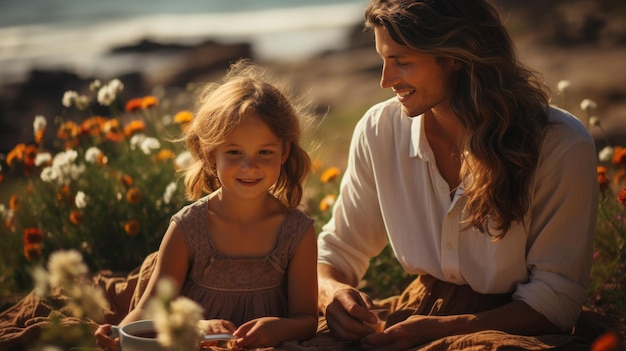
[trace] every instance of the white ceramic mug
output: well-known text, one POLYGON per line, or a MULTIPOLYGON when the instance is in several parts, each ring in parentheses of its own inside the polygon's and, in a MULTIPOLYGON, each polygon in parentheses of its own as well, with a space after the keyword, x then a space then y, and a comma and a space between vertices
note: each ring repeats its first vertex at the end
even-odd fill
POLYGON ((122 351, 144 351, 148 350, 155 351, 166 351, 158 342, 156 338, 156 331, 153 320, 141 320, 124 325, 123 327, 116 326, 112 326, 111 338, 120 337, 120 346, 122 351), (152 337, 147 335, 152 334, 152 337))

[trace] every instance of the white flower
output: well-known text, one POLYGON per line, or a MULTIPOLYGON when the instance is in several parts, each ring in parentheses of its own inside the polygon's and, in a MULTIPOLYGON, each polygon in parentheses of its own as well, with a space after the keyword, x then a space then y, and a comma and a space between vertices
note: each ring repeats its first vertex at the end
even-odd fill
POLYGON ((56 286, 71 287, 76 279, 84 275, 88 272, 88 268, 83 262, 81 254, 77 251, 72 249, 70 250, 62 250, 53 252, 50 256, 48 263, 48 269, 50 273, 50 286, 56 286))
POLYGON ((81 319, 86 317, 98 322, 102 322, 104 319, 104 310, 109 308, 108 302, 101 288, 84 283, 74 285, 69 289, 68 293, 70 300, 68 307, 74 317, 81 318, 81 319))
POLYGON ((191 154, 188 150, 184 150, 186 151, 181 152, 176 158, 174 162, 175 166, 179 169, 185 169, 189 167, 193 162, 193 158, 191 154))
POLYGON ((89 97, 88 97, 84 95, 79 95, 75 100, 75 102, 76 108, 82 111, 87 109, 89 105, 90 100, 89 97))
POLYGON ((165 204, 169 204, 170 203, 173 196, 177 189, 177 186, 175 182, 172 182, 167 185, 165 192, 163 196, 163 200, 165 204))
POLYGON ((45 297, 49 292, 49 274, 44 268, 40 266, 36 266, 31 272, 31 276, 33 277, 34 285, 34 291, 35 295, 41 297, 45 297))
POLYGON ((580 108, 585 111, 589 111, 593 109, 597 108, 597 103, 590 99, 585 99, 581 101, 580 108))
POLYGON ((135 150, 147 137, 146 135, 142 133, 139 133, 132 136, 129 142, 130 144, 131 150, 135 150))
POLYGON ((35 158, 35 166, 39 167, 43 165, 48 164, 50 163, 52 159, 52 155, 48 152, 42 152, 37 154, 35 158))
POLYGON ((140 147, 140 148, 144 154, 149 155, 153 150, 157 150, 161 147, 160 143, 157 138, 151 137, 147 137, 141 142, 140 147))
POLYGON ((62 101, 63 106, 68 107, 68 108, 72 106, 74 102, 78 97, 78 93, 76 91, 70 90, 68 91, 66 91, 63 96, 62 101))
POLYGON ((612 160, 614 153, 614 148, 610 146, 606 146, 599 152, 598 157, 601 162, 607 162, 612 160))
POLYGON ((99 159, 102 153, 102 151, 97 147, 93 146, 89 148, 88 148, 85 153, 85 160, 90 163, 94 164, 99 162, 99 159))
POLYGON ((161 316, 166 318, 155 318, 155 328, 158 333, 157 341, 163 346, 170 348, 176 347, 179 350, 196 350, 203 334, 197 324, 201 320, 203 313, 203 309, 197 303, 190 299, 182 296, 180 296, 169 304, 169 313, 161 316))
POLYGON ((182 296, 177 297, 173 300, 175 294, 173 280, 166 278, 162 278, 157 284, 156 294, 151 297, 145 310, 144 318, 153 319, 158 336, 157 341, 166 349, 186 351, 196 350, 203 334, 202 330, 198 326, 198 322, 203 318, 203 310, 201 306, 192 300, 182 296))
POLYGON ((101 81, 97 79, 93 81, 92 81, 89 86, 89 90, 92 91, 97 91, 102 85, 101 81))
POLYGON ((50 166, 43 169, 40 175, 40 177, 45 183, 49 183, 56 182, 60 177, 59 171, 58 169, 51 166, 50 166))
POLYGON ((98 95, 97 99, 100 104, 104 106, 109 106, 116 100, 117 94, 123 90, 123 86, 122 82, 118 79, 114 79, 107 84, 101 87, 98 91, 98 95))
POLYGON ((34 120, 33 125, 35 135, 36 134, 40 131, 45 129, 47 124, 47 121, 45 117, 41 115, 37 115, 34 120))
POLYGON ((86 207, 88 202, 88 198, 84 192, 82 191, 78 191, 75 197, 75 204, 77 208, 81 209, 86 207))
POLYGON ((571 82, 568 80, 562 80, 558 82, 557 87, 558 91, 562 94, 566 93, 566 92, 571 85, 571 82))
POLYGON ((75 165, 73 162, 77 159, 78 154, 75 150, 71 149, 64 152, 61 152, 54 156, 51 166, 43 169, 40 177, 45 182, 55 182, 60 185, 69 184, 70 180, 75 180, 85 171, 86 167, 83 165, 75 165))

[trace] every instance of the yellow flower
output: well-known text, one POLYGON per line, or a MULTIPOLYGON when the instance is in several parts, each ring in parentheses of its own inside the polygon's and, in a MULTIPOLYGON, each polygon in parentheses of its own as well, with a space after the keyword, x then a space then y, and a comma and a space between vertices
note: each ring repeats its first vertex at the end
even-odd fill
POLYGON ((340 175, 340 170, 336 167, 328 167, 323 173, 320 178, 320 181, 324 184, 328 183, 336 178, 340 175))
POLYGON ((19 143, 7 154, 6 158, 6 162, 8 166, 13 167, 15 163, 16 162, 20 162, 22 161, 24 157, 24 153, 26 149, 26 145, 23 143, 19 143))
POLYGON ((141 120, 132 120, 124 129, 124 135, 128 138, 137 133, 145 130, 145 123, 141 120))
POLYGON ((336 195, 334 194, 328 194, 321 200, 319 205, 319 209, 324 212, 330 209, 334 204, 336 199, 336 195))
POLYGON ((192 121, 194 116, 191 112, 187 110, 185 110, 178 112, 174 117, 174 122, 180 124, 184 124, 188 123, 192 121))
POLYGON ((171 150, 167 149, 161 149, 155 156, 155 161, 160 162, 165 161, 169 159, 171 159, 175 157, 175 153, 171 150))
POLYGON ((146 96, 142 98, 141 103, 141 107, 144 109, 151 108, 149 107, 157 106, 159 102, 158 98, 157 98, 154 96, 146 96))

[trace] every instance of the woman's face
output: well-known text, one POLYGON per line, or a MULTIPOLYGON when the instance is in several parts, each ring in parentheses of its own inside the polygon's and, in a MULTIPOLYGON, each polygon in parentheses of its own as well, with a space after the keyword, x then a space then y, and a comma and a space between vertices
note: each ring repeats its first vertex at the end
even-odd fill
POLYGON ((288 158, 288 149, 286 143, 277 137, 256 113, 248 113, 223 144, 214 150, 214 160, 216 164, 217 175, 222 186, 222 193, 229 192, 246 199, 258 196, 266 196, 269 188, 276 183, 280 174, 282 163, 288 158))
POLYGON ((409 116, 416 116, 442 104, 448 104, 452 88, 452 73, 460 68, 460 64, 456 63, 452 59, 436 60, 434 56, 426 55, 408 47, 401 45, 394 41, 385 27, 377 25, 374 30, 375 35, 376 49, 383 61, 380 85, 383 88, 390 88, 396 93, 398 100, 403 105, 403 111, 409 116))

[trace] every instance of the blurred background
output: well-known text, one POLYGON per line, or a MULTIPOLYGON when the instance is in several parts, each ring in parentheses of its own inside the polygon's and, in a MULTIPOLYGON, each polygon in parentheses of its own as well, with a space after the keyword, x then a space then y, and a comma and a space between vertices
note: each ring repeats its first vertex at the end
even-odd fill
MULTIPOLYGON (((189 83, 200 83, 220 79, 230 62, 242 57, 250 58, 269 68, 276 76, 283 77, 326 118, 323 129, 325 147, 339 150, 329 162, 341 163, 350 131, 356 120, 368 106, 391 95, 378 87, 380 63, 373 48, 373 39, 361 33, 362 14, 368 0, 319 0, 308 2, 296 0, 149 0, 32 0, 26 1, 0 0, 0 153, 6 154, 16 143, 33 141, 32 122, 35 115, 43 115, 50 120, 62 113, 61 99, 66 90, 85 91, 90 80, 120 78, 125 84, 122 100, 154 93, 175 95, 189 83)), ((578 105, 586 97, 597 102, 597 116, 614 143, 623 138, 626 115, 626 6, 623 0, 551 0, 497 0, 518 48, 521 61, 544 75, 546 83, 554 92, 554 101, 582 118, 586 118, 578 105), (568 79, 571 83, 566 101, 558 97, 557 83, 568 79)))

